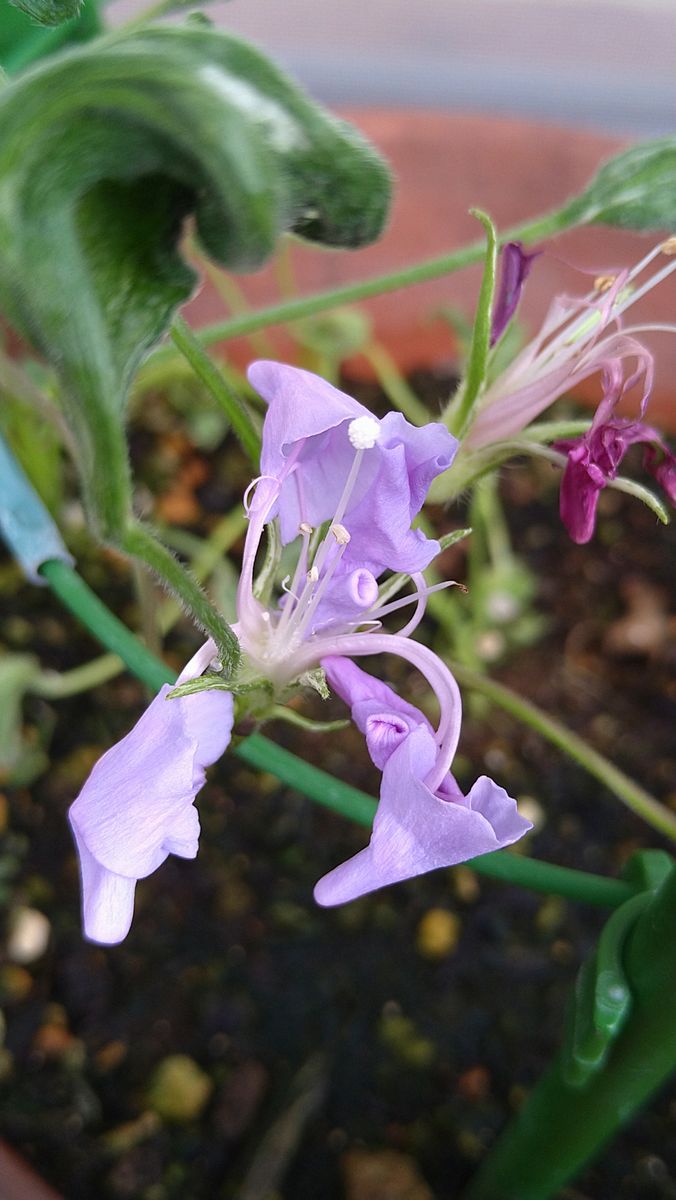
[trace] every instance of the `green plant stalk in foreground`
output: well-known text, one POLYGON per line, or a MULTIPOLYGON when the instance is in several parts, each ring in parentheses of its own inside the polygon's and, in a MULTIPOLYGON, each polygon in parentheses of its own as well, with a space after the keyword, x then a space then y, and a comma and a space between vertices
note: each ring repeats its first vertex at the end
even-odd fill
MULTIPOLYGON (((61 601, 109 651, 123 659, 132 673, 154 690, 175 681, 175 672, 148 651, 117 617, 109 611, 72 567, 59 560, 50 560, 41 566, 40 573, 61 601)), ((377 804, 374 799, 288 752, 260 734, 253 734, 234 747, 234 753, 251 765, 274 774, 284 782, 321 804, 370 828, 377 804)), ((498 851, 471 861, 471 866, 481 874, 594 905, 614 907, 629 898, 635 891, 631 884, 549 864, 506 851, 498 851)))
POLYGON ((584 1084, 576 1087, 567 1078, 561 1055, 526 1100, 523 1108, 489 1153, 462 1200, 548 1200, 596 1154, 610 1138, 668 1078, 676 1066, 676 1021, 673 1014, 676 991, 676 948, 673 935, 676 910, 676 865, 672 869, 635 924, 624 955, 624 969, 631 991, 631 1010, 601 1069, 592 1073, 584 1084))

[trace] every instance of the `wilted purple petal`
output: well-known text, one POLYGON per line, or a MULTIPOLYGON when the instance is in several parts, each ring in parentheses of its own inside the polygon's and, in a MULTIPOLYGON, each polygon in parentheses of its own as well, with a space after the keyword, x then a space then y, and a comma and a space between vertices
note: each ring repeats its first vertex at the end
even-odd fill
POLYGON ((511 242, 504 245, 500 258, 500 278, 493 308, 490 341, 491 348, 499 340, 517 308, 523 286, 530 272, 534 260, 539 256, 539 252, 529 254, 524 252, 520 242, 511 242))
POLYGON ((579 544, 587 543, 593 535, 598 501, 601 490, 616 477, 623 458, 633 444, 646 444, 645 465, 663 487, 672 503, 676 503, 676 461, 657 430, 644 422, 621 418, 603 419, 603 412, 613 410, 605 408, 607 397, 600 407, 588 432, 576 441, 559 443, 557 448, 566 452, 568 457, 561 485, 560 510, 562 520, 572 539, 579 544))
POLYGON ((195 857, 198 848, 199 818, 192 802, 205 781, 205 769, 221 755, 229 743, 233 720, 233 696, 222 692, 207 692, 168 701, 169 686, 165 685, 129 734, 100 758, 68 812, 80 857, 85 934, 92 940, 109 944, 119 942, 126 936, 132 919, 135 882, 155 871, 171 852, 182 857, 195 857))
POLYGON ((380 799, 369 846, 318 881, 314 894, 318 903, 327 906, 343 903, 387 885, 409 879, 437 868, 451 866, 512 843, 530 828, 530 823, 518 814, 514 800, 489 779, 482 777, 463 801, 443 799, 431 792, 423 782, 432 769, 436 754, 434 738, 422 724, 406 736, 390 755, 384 767, 380 799))
POLYGON ((606 482, 603 472, 593 463, 588 445, 580 443, 569 451, 561 484, 560 495, 560 513, 562 521, 572 540, 579 544, 586 544, 593 536, 598 500, 606 482))

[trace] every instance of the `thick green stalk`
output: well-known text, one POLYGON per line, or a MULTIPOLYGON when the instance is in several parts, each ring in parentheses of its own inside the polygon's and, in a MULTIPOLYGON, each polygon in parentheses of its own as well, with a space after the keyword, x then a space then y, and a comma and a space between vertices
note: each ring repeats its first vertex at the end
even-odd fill
POLYGON ((624 970, 631 989, 632 1005, 628 1019, 601 1069, 591 1074, 584 1086, 567 1083, 563 1063, 560 1057, 530 1095, 523 1108, 489 1153, 462 1200, 546 1200, 556 1194, 665 1081, 676 1067, 676 1021, 673 1014, 676 991, 676 950, 673 934, 676 917, 676 867, 636 922, 624 958, 624 970))
POLYGON ((232 389, 214 362, 206 353, 199 341, 182 318, 177 317, 171 329, 171 337, 174 342, 228 419, 247 456, 254 467, 258 468, 261 451, 261 437, 244 405, 232 389))
POLYGON ((175 676, 171 669, 154 656, 106 607, 73 568, 61 560, 51 559, 41 565, 39 572, 62 602, 82 623, 99 642, 125 662, 129 670, 155 691, 167 682, 173 682, 175 676))
MULTIPOLYGON (((165 683, 175 682, 175 673, 146 649, 118 618, 112 614, 70 566, 57 560, 51 560, 40 567, 40 572, 64 604, 107 649, 124 660, 131 671, 151 688, 158 690, 165 683)), ((315 801, 367 827, 371 826, 376 808, 376 800, 299 758, 257 733, 239 742, 233 752, 251 765, 274 774, 281 780, 315 801)), ((629 897, 634 890, 629 884, 578 871, 551 865, 506 851, 497 852, 471 860, 471 865, 480 874, 520 884, 538 891, 563 895, 589 904, 614 907, 629 897)))
MULTIPOLYGON (((197 338, 205 346, 247 335, 262 329, 307 317, 332 308, 355 303, 383 294, 435 279, 481 261, 485 253, 485 242, 479 241, 445 255, 439 256, 418 264, 356 283, 307 296, 284 301, 257 311, 214 323, 195 331, 197 338)), ((558 212, 515 226, 500 235, 499 244, 516 239, 529 243, 555 235, 575 223, 565 212, 558 212)), ((171 356, 173 351, 165 346, 155 351, 149 361, 156 362, 171 356)))
POLYGON ((643 788, 568 728, 505 686, 457 662, 449 665, 460 683, 480 693, 535 730, 585 769, 626 804, 631 810, 673 841, 676 841, 676 815, 660 803, 643 788))

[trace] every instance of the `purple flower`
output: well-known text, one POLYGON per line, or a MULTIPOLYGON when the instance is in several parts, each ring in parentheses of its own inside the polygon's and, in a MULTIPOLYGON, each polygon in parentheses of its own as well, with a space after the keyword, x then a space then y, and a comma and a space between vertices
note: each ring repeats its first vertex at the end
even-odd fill
MULTIPOLYGON (((322 662, 331 664, 331 678, 364 680, 365 700, 390 716, 368 726, 369 749, 384 769, 383 794, 372 847, 381 847, 387 817, 400 842, 389 841, 399 872, 379 879, 401 878, 506 844, 526 828, 519 817, 505 823, 499 813, 504 792, 484 779, 464 798, 449 773, 459 734, 460 702, 457 686, 447 667, 431 650, 408 639, 423 616, 429 590, 420 572, 440 550, 437 542, 410 528, 432 480, 450 465, 458 444, 441 423, 415 428, 397 413, 381 420, 313 374, 266 361, 251 367, 250 379, 269 404, 263 431, 261 474, 244 495, 249 519, 237 596, 237 634, 241 642, 242 664, 234 686, 243 698, 268 692, 273 703, 310 679, 322 662), (345 660, 349 657, 396 654, 421 671, 438 700, 439 722, 435 730, 416 709, 345 660), (262 538, 271 522, 277 522, 282 543, 295 545, 296 565, 282 583, 282 596, 272 596, 274 569, 255 577, 262 538), (382 598, 378 578, 386 570, 409 574, 416 590, 402 599, 382 598), (380 631, 382 617, 412 602, 413 614, 397 635, 380 631), (414 829, 429 816, 429 833, 414 836, 414 829), (396 754, 402 766, 397 780, 392 764, 396 754)), ((199 825, 193 801, 204 780, 204 769, 226 749, 232 726, 232 695, 210 689, 167 700, 165 688, 129 735, 98 762, 70 813, 81 861, 86 935, 97 941, 114 942, 124 938, 131 922, 135 881, 153 872, 171 852, 190 858, 196 854, 199 825)), ((179 683, 202 674, 215 657, 215 646, 208 640, 182 673, 179 683)))
POLYGON ((411 521, 420 510, 432 480, 451 465, 458 443, 440 423, 419 428, 411 425, 400 413, 390 413, 378 421, 368 410, 318 376, 280 363, 261 361, 250 366, 249 380, 269 405, 262 437, 261 473, 264 480, 276 482, 275 500, 266 513, 266 521, 278 514, 283 544, 295 539, 302 525, 318 526, 327 520, 344 525, 351 538, 344 555, 343 571, 349 566, 366 567, 376 575, 387 569, 412 573, 424 569, 439 551, 438 543, 411 529, 411 521))
MULTIPOLYGON (((317 902, 326 906, 340 904, 377 889, 441 867, 448 867, 513 843, 532 827, 529 822, 518 814, 515 801, 490 779, 482 775, 464 797, 450 771, 439 780, 437 771, 438 749, 431 724, 420 711, 400 698, 386 685, 368 675, 348 660, 336 658, 321 661, 330 684, 351 707, 353 719, 366 738, 368 750, 375 764, 383 771, 380 799, 369 846, 322 878, 314 889, 317 902)), ((460 711, 458 697, 454 717, 455 741, 459 731, 460 711)))
POLYGON ((501 337, 514 314, 518 305, 523 287, 535 260, 541 252, 525 253, 520 242, 511 242, 504 245, 501 252, 501 269, 499 283, 494 303, 490 337, 490 347, 494 346, 501 337))
MULTIPOLYGON (((128 735, 101 757, 68 812, 80 859, 84 931, 90 940, 106 944, 118 943, 128 934, 133 914, 136 881, 154 872, 171 853, 186 858, 196 857, 200 828, 198 815, 193 802, 205 779, 205 769, 220 757, 230 741, 233 719, 232 695, 222 692, 205 693, 168 701, 169 686, 165 685, 128 735)), ((204 652, 200 651, 180 676, 182 682, 205 668, 204 652)))
MULTIPOLYGON (((621 319, 634 303, 676 269, 674 246, 671 240, 654 247, 634 268, 598 278, 592 291, 583 297, 573 298, 562 296, 555 299, 539 332, 487 388, 463 443, 463 452, 476 450, 515 437, 556 400, 588 377, 599 372, 620 381, 621 395, 638 385, 642 388, 640 406, 644 407, 652 387, 653 356, 633 334, 643 328, 622 328, 621 319), (667 255, 667 262, 643 282, 638 279, 659 255, 667 255)), ((517 292, 523 282, 517 261, 510 269, 515 278, 517 292)), ((508 312, 512 290, 507 282, 503 310, 508 312)))

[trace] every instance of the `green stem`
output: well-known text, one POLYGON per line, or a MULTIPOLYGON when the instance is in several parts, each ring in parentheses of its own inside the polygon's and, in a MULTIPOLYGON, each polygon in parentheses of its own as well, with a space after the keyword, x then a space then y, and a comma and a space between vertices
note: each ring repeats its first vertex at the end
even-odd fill
MULTIPOLYGON (((292 300, 286 300, 256 312, 214 323, 196 331, 196 336, 203 346, 250 334, 273 325, 283 324, 343 305, 359 302, 376 296, 435 279, 481 261, 485 253, 485 242, 479 241, 442 256, 367 280, 292 300)), ((531 242, 553 236, 576 222, 566 214, 558 211, 514 227, 500 236, 499 244, 518 239, 524 242, 531 242)), ((173 352, 163 346, 152 355, 150 361, 165 359, 173 352)))
POLYGON ((253 423, 249 414, 237 395, 230 387, 212 359, 206 354, 201 344, 182 318, 177 317, 171 329, 171 337, 174 342, 228 419, 247 456, 257 470, 261 451, 261 438, 253 423))
POLYGON ((121 546, 126 552, 143 560, 187 607, 198 624, 215 641, 226 676, 236 672, 240 657, 239 643, 234 633, 209 601, 197 581, 151 531, 139 522, 127 526, 120 539, 121 546))
POLYGON ((173 671, 148 651, 117 617, 112 614, 74 569, 61 560, 51 559, 42 564, 39 572, 62 602, 82 623, 99 642, 125 662, 130 671, 151 688, 157 691, 165 682, 173 682, 175 676, 173 671))
POLYGON ((361 352, 373 369, 379 384, 392 406, 397 409, 414 425, 425 425, 430 420, 430 415, 426 407, 421 401, 402 375, 395 361, 383 345, 377 342, 373 342, 361 352))
POLYGON ((505 686, 459 663, 451 663, 450 667, 460 684, 478 692, 533 729, 579 764, 624 802, 626 806, 671 840, 676 842, 676 815, 661 804, 638 784, 568 728, 505 686))
POLYGON ((117 654, 110 653, 102 655, 80 666, 65 672, 43 671, 31 682, 30 692, 46 699, 58 700, 69 697, 102 685, 119 675, 125 668, 124 660, 117 654))
MULTIPOLYGON (((116 677, 125 667, 125 661, 117 654, 105 654, 66 672, 49 671, 41 673, 31 684, 30 691, 47 699, 58 699, 68 697, 101 685, 116 677)), ((191 571, 201 584, 210 575, 242 532, 246 524, 246 520, 242 512, 228 513, 220 520, 200 547, 191 562, 191 571)), ((158 620, 159 628, 163 636, 169 633, 183 612, 183 608, 172 599, 167 598, 161 606, 158 620)))

